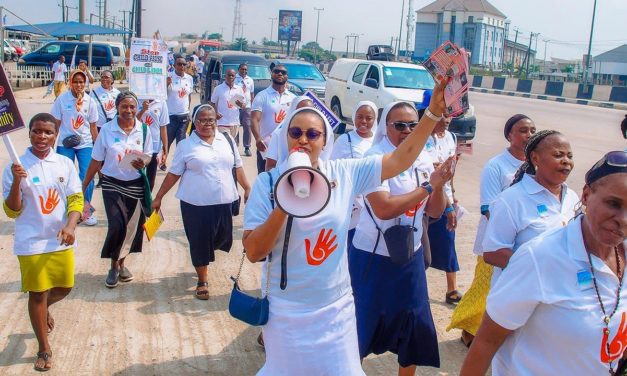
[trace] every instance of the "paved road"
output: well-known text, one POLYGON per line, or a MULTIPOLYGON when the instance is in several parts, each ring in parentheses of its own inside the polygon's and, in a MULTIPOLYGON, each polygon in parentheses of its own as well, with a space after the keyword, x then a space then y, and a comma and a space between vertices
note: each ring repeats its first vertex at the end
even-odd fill
MULTIPOLYGON (((166 197, 163 208, 166 219, 164 226, 142 254, 129 257, 128 265, 137 279, 112 290, 105 289, 103 283, 109 264, 98 257, 106 230, 106 222, 100 194, 97 190, 94 202, 99 223, 96 227, 79 227, 78 234, 80 244, 76 253, 76 287, 68 298, 53 308, 57 328, 51 338, 55 367, 49 374, 56 375, 163 375, 167 374, 188 375, 252 375, 263 363, 265 353, 254 343, 258 331, 231 318, 227 311, 230 288, 228 277, 235 273, 241 252, 241 242, 237 241, 230 254, 218 253, 216 262, 210 266, 210 301, 202 302, 192 297, 196 280, 190 263, 178 205, 172 193, 166 197)), ((478 177, 483 164, 506 145, 501 131, 507 118, 515 113, 525 113, 534 119, 539 129, 553 128, 564 132, 572 143, 577 164, 569 183, 579 193, 586 169, 607 150, 626 148, 626 142, 620 138, 619 125, 624 112, 607 109, 477 93, 470 93, 478 117, 478 131, 473 155, 463 157, 458 166, 456 185, 462 204, 470 211, 458 230, 458 250, 462 270, 459 274, 459 284, 462 291, 469 287, 475 263, 471 251, 478 214, 478 177)), ((0 268, 0 320, 5 323, 0 329, 0 375, 20 375, 31 372, 37 347, 26 310, 27 295, 19 293, 20 279, 18 261, 11 255, 14 225, 4 214, 0 216, 0 254, 5 256, 0 268)), ((428 275, 432 309, 439 337, 442 369, 419 368, 419 375, 456 375, 466 351, 459 341, 457 331, 445 332, 452 308, 444 303, 445 273, 429 270, 428 275)), ((50 108, 51 98, 41 101, 42 88, 20 91, 18 97, 25 119, 50 108)), ((364 360, 364 369, 368 375, 391 375, 396 373, 395 357, 390 353, 364 360)), ((243 274, 243 287, 258 292, 259 266, 247 264, 243 274)), ((27 145, 25 130, 11 135, 19 150, 27 145)), ((244 158, 248 177, 254 177, 254 158, 244 158)), ((236 238, 241 239, 241 216, 235 219, 236 238)), ((8 163, 6 152, 0 151, 0 167, 8 163)))

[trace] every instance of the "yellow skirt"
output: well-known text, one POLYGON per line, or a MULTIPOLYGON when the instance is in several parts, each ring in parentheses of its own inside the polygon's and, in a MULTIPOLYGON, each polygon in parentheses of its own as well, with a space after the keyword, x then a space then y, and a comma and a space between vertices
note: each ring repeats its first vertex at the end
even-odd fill
POLYGON ((487 298, 490 288, 493 266, 486 264, 479 255, 477 262, 473 281, 469 290, 465 293, 452 314, 451 322, 446 330, 448 331, 454 328, 462 329, 474 335, 476 335, 485 311, 487 298))
POLYGON ((22 292, 43 292, 55 287, 72 288, 74 285, 74 258, 73 247, 62 251, 41 254, 22 256, 18 256, 21 272, 22 292))

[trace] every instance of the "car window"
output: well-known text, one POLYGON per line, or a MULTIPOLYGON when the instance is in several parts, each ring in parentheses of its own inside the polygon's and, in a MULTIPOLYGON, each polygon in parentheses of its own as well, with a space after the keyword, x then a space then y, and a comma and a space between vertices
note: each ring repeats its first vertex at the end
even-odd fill
POLYGON ((44 53, 51 54, 59 54, 60 50, 60 45, 58 44, 49 44, 51 45, 47 45, 44 49, 44 53))
POLYGON ((325 81, 324 77, 315 66, 306 64, 283 64, 288 70, 288 75, 289 79, 298 79, 318 81, 325 81))
POLYGON ((66 55, 73 55, 76 45, 74 44, 64 44, 63 47, 63 54, 66 55))
POLYGON ((88 46, 86 45, 79 45, 77 49, 77 50, 76 54, 80 56, 87 56, 88 52, 88 46))
POLYGON ((384 86, 394 88, 419 89, 433 89, 434 85, 434 82, 431 76, 426 70, 407 67, 383 67, 384 86))
POLYGON ((353 75, 352 80, 354 82, 360 84, 362 83, 364 75, 368 66, 368 64, 360 64, 356 69, 353 75))
POLYGON ((95 57, 107 57, 107 54, 106 47, 102 46, 93 46, 92 52, 92 56, 95 57))
MULTIPOLYGON (((271 79, 270 72, 268 67, 264 65, 258 65, 248 64, 248 76, 256 80, 263 79, 271 79)), ((228 69, 234 69, 237 73, 239 64, 225 64, 222 73, 223 79, 225 74, 228 69)))
POLYGON ((111 51, 112 49, 113 56, 120 57, 121 55, 121 51, 119 47, 111 46, 111 51))
POLYGON ((374 66, 371 66, 366 77, 367 79, 370 78, 371 78, 377 81, 378 82, 380 82, 379 71, 378 67, 373 65, 374 66))

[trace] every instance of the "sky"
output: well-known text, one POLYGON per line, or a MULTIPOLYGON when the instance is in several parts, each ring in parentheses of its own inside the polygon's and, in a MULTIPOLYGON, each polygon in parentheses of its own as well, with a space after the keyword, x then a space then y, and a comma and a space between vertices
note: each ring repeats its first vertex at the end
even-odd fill
MULTIPOLYGON (((334 37, 333 48, 336 52, 346 50, 346 34, 360 34, 357 50, 363 52, 369 44, 389 44, 392 37, 398 37, 402 3, 405 2, 404 14, 406 18, 409 0, 241 0, 241 14, 244 36, 250 42, 255 41, 260 42, 263 37, 270 39, 272 19, 278 17, 278 9, 303 10, 303 23, 302 38, 305 43, 316 39, 316 8, 325 8, 320 13, 318 42, 324 49, 330 49, 334 37)), ((514 39, 513 29, 517 27, 520 31, 518 42, 528 43, 530 32, 539 33, 537 58, 543 58, 546 43, 547 56, 570 59, 580 59, 587 50, 594 0, 488 0, 511 20, 510 39, 514 39)), ((165 38, 183 33, 223 32, 226 40, 231 40, 235 0, 143 0, 143 34, 150 35, 158 29, 165 38)), ((592 54, 597 55, 627 42, 626 0, 598 0, 592 48, 592 54)), ((30 22, 56 22, 61 20, 61 0, 2 0, 0 4, 30 22)), ((107 0, 109 14, 119 19, 122 15, 121 10, 130 8, 131 0, 107 0)), ((97 13, 95 0, 85 0, 88 8, 86 13, 97 13)), ((431 0, 413 0, 414 10, 430 4, 431 0)), ((15 17, 9 14, 8 24, 22 24, 15 17)), ((405 47, 406 27, 403 19, 402 48, 405 47)), ((71 9, 69 18, 78 20, 78 11, 71 9)), ((271 37, 276 40, 277 26, 275 19, 271 37)), ((77 6, 79 0, 66 0, 66 5, 77 6)), ((353 50, 353 38, 348 49, 353 50)))

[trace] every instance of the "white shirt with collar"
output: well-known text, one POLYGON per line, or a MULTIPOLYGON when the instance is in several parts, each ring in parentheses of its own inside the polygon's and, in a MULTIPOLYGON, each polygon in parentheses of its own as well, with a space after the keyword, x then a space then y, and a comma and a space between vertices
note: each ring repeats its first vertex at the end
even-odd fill
MULTIPOLYGON (((425 150, 429 152, 435 164, 440 164, 450 157, 455 155, 457 150, 457 143, 456 138, 449 130, 445 130, 444 136, 440 137, 434 134, 429 137, 425 145, 425 150)), ((452 188, 449 181, 444 186, 444 190, 451 204, 453 203, 453 195, 452 188)))
POLYGON ((82 141, 74 149, 80 149, 93 146, 93 142, 90 129, 90 123, 94 123, 98 121, 98 105, 90 95, 86 94, 83 97, 83 102, 78 112, 76 109, 76 99, 70 90, 61 94, 54 102, 50 112, 56 119, 61 121, 58 140, 58 144, 61 145, 62 140, 71 135, 79 135, 82 141))
POLYGON ((277 92, 271 85, 269 87, 260 92, 254 98, 251 110, 253 112, 257 111, 261 112, 260 130, 260 134, 264 142, 268 147, 274 129, 285 119, 292 101, 297 97, 287 89, 282 93, 277 92))
MULTIPOLYGON (((523 162, 517 159, 506 149, 498 155, 489 160, 482 170, 480 180, 480 205, 482 209, 489 210, 491 204, 501 192, 510 186, 516 172, 523 162)), ((482 214, 480 218, 475 240, 473 247, 473 253, 479 256, 483 255, 483 250, 482 246, 488 219, 482 214)))
POLYGON ((67 71, 67 65, 64 63, 59 62, 61 61, 56 61, 53 65, 52 70, 53 68, 54 76, 54 81, 60 81, 64 82, 65 80, 65 74, 67 71))
POLYGON ((199 138, 195 131, 190 136, 177 145, 171 167, 169 172, 181 177, 176 195, 179 200, 197 206, 204 206, 231 203, 238 199, 238 191, 233 179, 232 170, 233 166, 242 167, 242 160, 236 147, 234 155, 227 139, 223 134, 216 132, 212 145, 199 138), (201 193, 198 187, 203 187, 201 193))
MULTIPOLYGON (((515 252, 523 244, 547 231, 564 226, 573 218, 579 201, 578 195, 563 183, 561 202, 550 192, 536 181, 533 176, 525 174, 520 182, 503 191, 491 205, 490 216, 483 243, 484 253, 496 251, 503 248, 508 248, 515 252)), ((502 269, 495 266, 492 279, 493 286, 499 277, 502 269)))
MULTIPOLYGON (((623 286, 620 292, 620 305, 609 323, 610 335, 604 339, 604 318, 592 280, 589 262, 582 235, 582 217, 578 216, 566 226, 546 233, 525 244, 514 254, 496 286, 492 287, 488 297, 486 311, 497 324, 514 332, 510 334, 497 352, 492 362, 492 374, 502 376, 609 375, 608 360, 613 360, 614 371, 627 343, 627 287, 623 286), (615 353, 609 355, 605 347, 608 341, 615 353)), ((600 296, 609 315, 617 301, 618 278, 602 260, 591 254, 592 264, 600 296)))
POLYGON ((254 81, 251 77, 247 75, 243 78, 238 72, 235 79, 235 84, 241 87, 247 100, 245 109, 250 109, 252 102, 252 94, 254 94, 255 87, 254 86, 254 81))
MULTIPOLYGON (((52 150, 43 160, 34 155, 30 148, 19 158, 28 175, 28 186, 24 180, 20 184, 20 189, 22 196, 22 212, 16 219, 15 228, 14 255, 33 255, 60 251, 76 246, 76 241, 72 246, 61 245, 57 237, 60 230, 67 224, 67 198, 71 195, 82 192, 81 182, 73 162, 69 159, 56 153, 52 150)), ((4 201, 8 198, 13 181, 13 177, 10 164, 4 171, 2 180, 4 201)))
POLYGON ((90 92, 90 96, 94 97, 94 101, 97 106, 98 114, 98 120, 96 124, 99 128, 103 126, 102 125, 111 120, 117 115, 117 109, 115 106, 115 101, 120 92, 118 89, 113 87, 109 90, 104 89, 102 86, 99 86, 90 92))
POLYGON ((173 80, 167 89, 167 104, 170 115, 181 115, 188 114, 190 110, 189 105, 189 97, 193 91, 194 84, 193 83, 193 77, 186 73, 184 73, 182 77, 178 75, 173 71, 167 74, 173 80))
MULTIPOLYGON (((433 162, 429 154, 423 150, 410 168, 393 178, 385 180, 382 184, 374 189, 364 193, 364 203, 369 206, 374 219, 370 215, 365 207, 361 212, 352 244, 357 248, 367 252, 372 252, 377 238, 378 231, 375 225, 374 220, 383 232, 394 225, 398 224, 405 225, 413 225, 418 229, 414 233, 414 239, 415 251, 421 247, 422 225, 422 218, 427 200, 423 200, 418 206, 417 210, 410 209, 395 219, 382 220, 377 217, 367 199, 367 194, 375 192, 388 192, 392 195, 402 195, 416 190, 420 183, 428 182, 431 174, 434 170, 433 162), (416 169, 419 175, 416 176, 416 169)), ((366 153, 365 157, 376 155, 380 156, 394 151, 396 148, 386 136, 381 142, 375 145, 366 153)), ((390 256, 382 236, 377 245, 376 253, 385 256, 390 256)))
MULTIPOLYGON (((161 100, 153 100, 149 105, 148 109, 144 112, 140 120, 149 126, 152 140, 152 147, 153 153, 159 153, 162 147, 161 134, 161 127, 166 127, 169 123, 169 113, 167 103, 161 100)), ((143 109, 140 103, 139 113, 143 109)))
POLYGON ((222 117, 216 121, 218 126, 240 126, 239 112, 240 108, 231 102, 234 96, 239 96, 245 99, 245 95, 241 87, 235 84, 231 88, 224 81, 213 90, 210 101, 216 105, 216 111, 222 115, 222 117))
POLYGON ((146 127, 146 138, 142 146, 143 132, 142 123, 138 120, 135 121, 135 126, 128 135, 121 129, 118 123, 118 117, 113 120, 103 125, 95 144, 92 153, 92 159, 99 161, 104 161, 101 171, 104 175, 120 180, 127 181, 135 180, 141 177, 138 171, 134 168, 122 168, 118 165, 129 151, 137 151, 142 152, 147 155, 152 155, 153 151, 152 146, 152 140, 149 127, 146 127))

